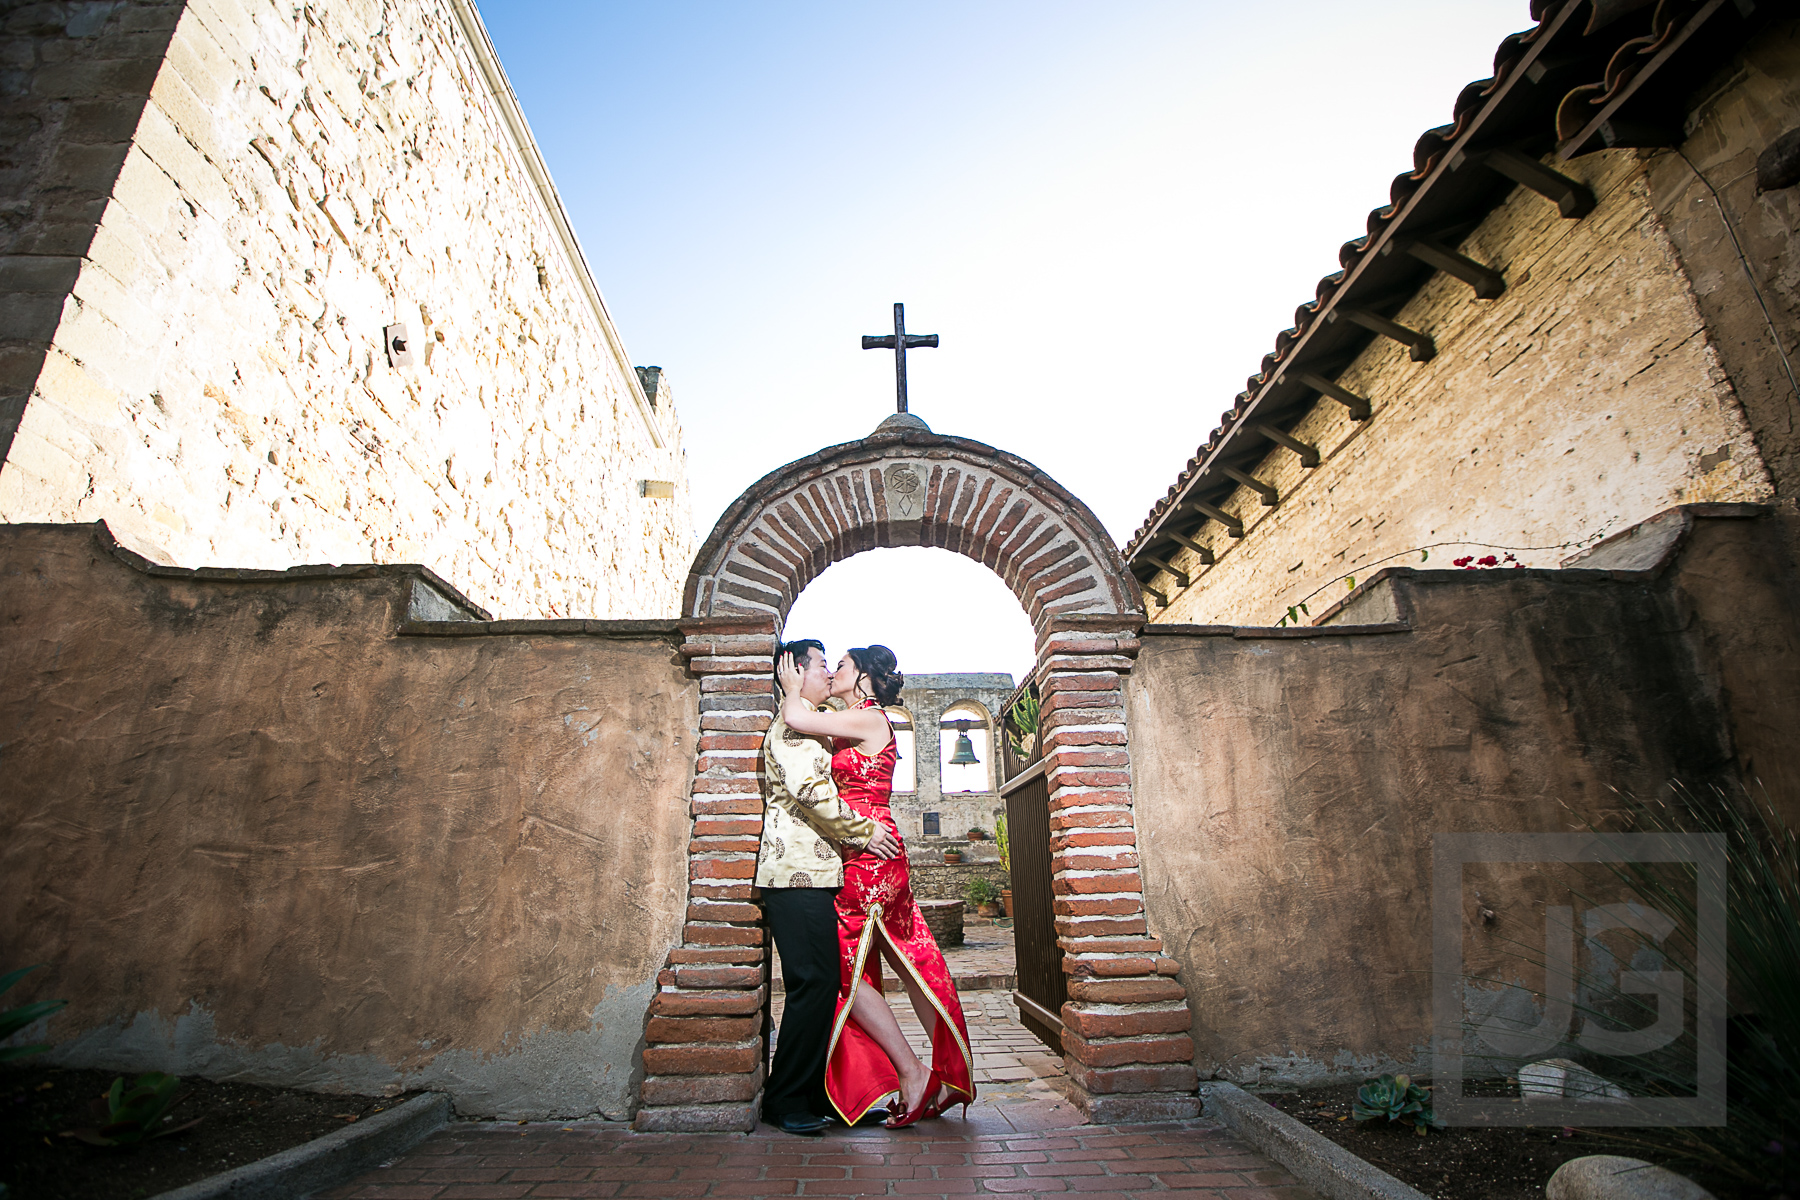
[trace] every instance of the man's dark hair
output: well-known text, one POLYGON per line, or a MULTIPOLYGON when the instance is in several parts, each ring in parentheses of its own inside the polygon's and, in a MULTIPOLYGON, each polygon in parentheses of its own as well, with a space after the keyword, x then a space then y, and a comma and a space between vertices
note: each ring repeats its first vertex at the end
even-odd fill
MULTIPOLYGON (((775 658, 777 666, 783 654, 793 654, 797 665, 804 669, 808 652, 817 649, 823 657, 825 650, 823 643, 815 639, 799 639, 779 644, 775 658)), ((773 689, 778 699, 781 695, 779 682, 774 681, 773 689)))

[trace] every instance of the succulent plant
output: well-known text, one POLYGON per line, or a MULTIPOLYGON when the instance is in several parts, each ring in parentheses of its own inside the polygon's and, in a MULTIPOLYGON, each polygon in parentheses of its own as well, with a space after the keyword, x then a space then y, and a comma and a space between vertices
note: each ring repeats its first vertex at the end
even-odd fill
POLYGON ((1353 1117, 1360 1122, 1384 1117, 1391 1122, 1401 1122, 1413 1125, 1417 1134, 1423 1137, 1430 1128, 1442 1128, 1443 1123, 1434 1113, 1431 1100, 1431 1089, 1414 1084, 1407 1074, 1386 1074, 1367 1082, 1358 1089, 1353 1106, 1353 1117))
MULTIPOLYGON (((0 1012, 0 1039, 6 1038, 66 1006, 67 1000, 51 1000, 32 1003, 0 1012)), ((0 1062, 42 1052, 50 1048, 46 1043, 0 1048, 0 1062)), ((0 993, 4 993, 28 973, 39 968, 35 965, 12 971, 0 977, 0 993)))
POLYGON ((177 1077, 159 1072, 140 1074, 128 1090, 123 1076, 115 1078, 106 1096, 95 1104, 97 1112, 103 1113, 104 1121, 97 1126, 67 1131, 62 1135, 100 1146, 132 1146, 147 1140, 183 1131, 199 1123, 200 1118, 177 1125, 168 1114, 187 1094, 178 1091, 181 1080, 177 1077))

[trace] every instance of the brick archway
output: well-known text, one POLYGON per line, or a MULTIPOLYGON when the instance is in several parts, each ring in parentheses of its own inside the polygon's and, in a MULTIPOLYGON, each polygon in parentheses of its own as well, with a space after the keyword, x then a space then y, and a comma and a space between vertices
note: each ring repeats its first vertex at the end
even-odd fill
POLYGON ((1123 691, 1145 619, 1141 592, 1110 537, 1085 504, 1025 460, 977 442, 933 433, 916 417, 896 416, 865 439, 824 450, 766 475, 727 510, 696 557, 684 599, 684 655, 701 686, 701 730, 693 785, 687 920, 682 944, 671 951, 650 1010, 637 1129, 649 1130, 745 1130, 755 1126, 764 1066, 760 1015, 768 984, 768 965, 753 879, 761 822, 760 746, 775 706, 769 687, 776 638, 789 609, 807 583, 832 564, 874 547, 924 545, 957 551, 993 569, 1013 590, 1033 623, 1044 728, 1057 926, 1071 998, 1062 1010, 1064 1053, 1078 1101, 1095 1121, 1176 1119, 1199 1111, 1185 990, 1146 922, 1136 848, 1123 691))

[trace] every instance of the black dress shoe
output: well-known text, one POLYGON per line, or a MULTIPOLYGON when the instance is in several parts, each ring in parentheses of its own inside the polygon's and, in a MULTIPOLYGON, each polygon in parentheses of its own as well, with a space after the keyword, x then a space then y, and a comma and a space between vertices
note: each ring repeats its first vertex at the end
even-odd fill
POLYGON ((872 1127, 885 1124, 889 1117, 891 1111, 885 1107, 875 1107, 870 1110, 860 1119, 855 1123, 855 1127, 860 1128, 872 1127))
POLYGON ((787 1133, 803 1136, 817 1136, 823 1134, 829 1123, 824 1119, 804 1111, 797 1111, 786 1114, 769 1123, 787 1133))

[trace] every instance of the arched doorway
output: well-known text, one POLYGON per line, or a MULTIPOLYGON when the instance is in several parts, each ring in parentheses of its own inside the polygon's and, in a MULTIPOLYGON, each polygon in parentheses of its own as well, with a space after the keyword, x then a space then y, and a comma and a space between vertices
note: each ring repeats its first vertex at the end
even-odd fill
POLYGON ((752 880, 761 826, 760 746, 775 705, 769 688, 775 642, 786 614, 806 584, 833 563, 878 546, 937 546, 963 554, 993 569, 1017 596, 1034 626, 1041 707, 1055 927, 1070 999, 1055 1016, 1078 1101, 1095 1122, 1190 1118, 1199 1110, 1185 991, 1147 925, 1138 868, 1123 690, 1145 618, 1141 592, 1108 534, 1082 502, 1027 461, 981 443, 934 433, 917 417, 896 414, 869 436, 790 463, 759 480, 726 511, 696 557, 684 598, 684 655, 701 688, 701 728, 692 798, 687 924, 652 1001, 637 1128, 663 1130, 750 1129, 756 1121, 763 1067, 761 1014, 769 968, 752 880))

